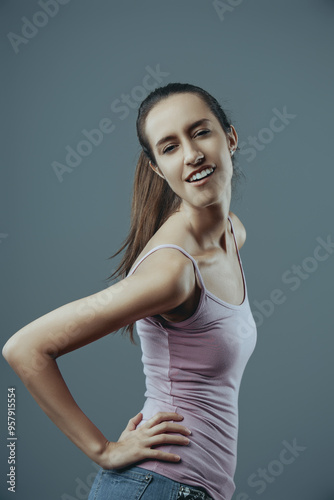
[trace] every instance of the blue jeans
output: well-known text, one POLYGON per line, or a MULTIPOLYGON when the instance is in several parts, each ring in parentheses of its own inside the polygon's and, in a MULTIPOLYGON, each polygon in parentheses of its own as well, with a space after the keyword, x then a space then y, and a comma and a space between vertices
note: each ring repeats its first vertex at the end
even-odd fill
POLYGON ((130 466, 125 468, 116 470, 109 470, 101 468, 97 474, 92 485, 88 500, 184 500, 214 500, 200 487, 196 487, 175 481, 165 476, 137 466, 130 466))

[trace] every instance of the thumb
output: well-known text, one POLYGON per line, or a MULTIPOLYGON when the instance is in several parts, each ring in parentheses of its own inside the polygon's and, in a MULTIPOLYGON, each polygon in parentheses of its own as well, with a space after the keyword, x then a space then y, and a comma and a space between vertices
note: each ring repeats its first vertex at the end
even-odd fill
POLYGON ((131 431, 136 429, 136 427, 142 419, 143 416, 141 412, 139 412, 139 413, 130 419, 128 424, 127 429, 131 431))

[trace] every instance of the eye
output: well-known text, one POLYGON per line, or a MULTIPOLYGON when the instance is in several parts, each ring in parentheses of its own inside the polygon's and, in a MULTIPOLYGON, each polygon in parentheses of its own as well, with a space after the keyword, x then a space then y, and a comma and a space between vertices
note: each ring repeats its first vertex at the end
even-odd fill
MULTIPOLYGON (((210 130, 203 130, 199 131, 196 135, 195 133, 195 137, 199 135, 210 133, 210 130)), ((167 147, 163 150, 163 154, 166 154, 164 153, 174 150, 169 148, 173 148, 175 146, 169 146, 167 147)))
POLYGON ((202 134, 202 133, 206 134, 210 132, 210 130, 201 130, 203 131, 199 131, 197 135, 202 134))
POLYGON ((174 146, 170 146, 168 147, 163 150, 163 154, 167 153, 166 152, 170 151, 170 148, 174 146))

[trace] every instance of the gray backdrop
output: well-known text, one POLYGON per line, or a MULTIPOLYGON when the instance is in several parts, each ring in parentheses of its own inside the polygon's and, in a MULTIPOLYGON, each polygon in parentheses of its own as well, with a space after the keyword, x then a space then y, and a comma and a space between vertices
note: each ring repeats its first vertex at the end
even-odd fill
MULTIPOLYGON (((121 245, 128 232, 133 175, 139 149, 134 125, 138 104, 154 87, 173 82, 191 82, 211 92, 227 110, 239 135, 239 163, 247 178, 231 207, 247 228, 247 241, 241 251, 252 309, 258 326, 258 343, 244 374, 239 397, 240 421, 235 500, 333 500, 333 396, 329 379, 333 379, 333 318, 332 314, 334 251, 333 202, 333 24, 334 4, 333 0, 225 1, 118 1, 1 1, 2 108, 2 142, 0 251, 1 255, 1 345, 21 327, 57 307, 105 288, 105 278, 114 271, 121 257, 107 260, 121 245), (86 139, 90 132, 100 126, 104 133, 86 139)), ((69 500, 86 498, 97 467, 45 415, 12 369, 1 356, 1 499, 15 498, 7 489, 7 387, 15 386, 17 402, 17 467, 16 500, 69 500)), ((79 406, 110 440, 117 440, 129 419, 142 409, 145 387, 138 336, 136 348, 119 331, 58 359, 59 368, 79 406)))

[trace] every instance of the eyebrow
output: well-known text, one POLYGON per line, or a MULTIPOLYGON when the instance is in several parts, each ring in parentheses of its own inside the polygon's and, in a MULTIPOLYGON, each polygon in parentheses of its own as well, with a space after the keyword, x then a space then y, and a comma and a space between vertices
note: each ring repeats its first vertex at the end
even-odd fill
MULTIPOLYGON (((199 120, 198 120, 187 127, 187 130, 191 130, 196 127, 200 125, 208 122, 210 123, 212 122, 208 119, 204 118, 199 120)), ((167 141, 175 138, 177 136, 173 135, 169 135, 162 138, 156 143, 156 147, 160 146, 162 144, 167 141)))

